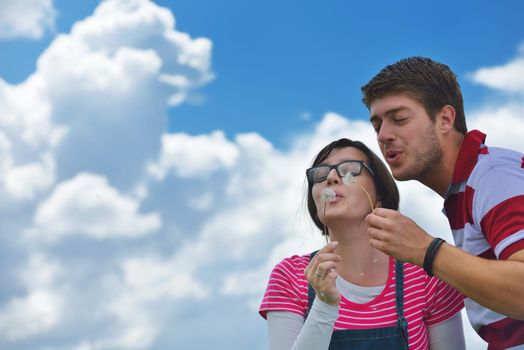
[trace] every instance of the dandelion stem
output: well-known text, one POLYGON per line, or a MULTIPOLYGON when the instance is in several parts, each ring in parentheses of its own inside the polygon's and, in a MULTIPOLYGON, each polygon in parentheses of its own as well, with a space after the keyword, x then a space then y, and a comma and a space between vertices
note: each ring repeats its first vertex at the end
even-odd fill
POLYGON ((325 214, 327 203, 327 201, 324 202, 323 215, 323 221, 322 219, 323 225, 323 231, 326 241, 326 243, 329 243, 328 236, 328 235, 325 222, 326 220, 325 214))
POLYGON ((366 189, 358 183, 356 184, 363 190, 367 197, 369 201, 371 208, 372 212, 374 210, 374 206, 371 198, 370 195, 366 189))

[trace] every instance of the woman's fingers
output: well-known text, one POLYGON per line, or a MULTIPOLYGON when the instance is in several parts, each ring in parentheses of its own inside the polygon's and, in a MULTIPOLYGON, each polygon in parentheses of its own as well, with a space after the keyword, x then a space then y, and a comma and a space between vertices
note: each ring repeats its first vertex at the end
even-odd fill
POLYGON ((316 258, 318 264, 328 261, 333 261, 337 262, 341 261, 341 256, 335 253, 324 253, 322 254, 318 254, 318 256, 316 258))
POLYGON ((315 290, 318 297, 325 302, 332 305, 338 305, 340 298, 340 294, 336 287, 336 279, 338 275, 336 269, 337 264, 343 259, 335 252, 338 242, 331 242, 322 248, 315 256, 305 270, 306 277, 315 290))
POLYGON ((324 261, 326 262, 319 263, 314 271, 315 278, 316 277, 324 278, 331 270, 335 270, 336 268, 336 262, 334 261, 324 261))
POLYGON ((314 274, 317 270, 316 269, 318 265, 323 262, 332 260, 333 261, 341 261, 341 257, 335 254, 335 250, 338 245, 338 242, 330 242, 325 246, 317 252, 317 253, 314 257, 310 262, 306 268, 305 271, 306 276, 309 277, 311 270, 314 274))

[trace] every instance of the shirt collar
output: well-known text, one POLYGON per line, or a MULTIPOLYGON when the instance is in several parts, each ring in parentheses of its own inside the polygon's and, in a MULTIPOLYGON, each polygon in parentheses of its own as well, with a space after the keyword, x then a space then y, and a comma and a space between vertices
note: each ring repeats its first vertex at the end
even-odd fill
POLYGON ((478 155, 481 145, 484 144, 487 135, 477 130, 473 130, 465 134, 463 142, 461 146, 455 166, 453 177, 451 183, 455 183, 464 181, 468 178, 477 162, 478 155))

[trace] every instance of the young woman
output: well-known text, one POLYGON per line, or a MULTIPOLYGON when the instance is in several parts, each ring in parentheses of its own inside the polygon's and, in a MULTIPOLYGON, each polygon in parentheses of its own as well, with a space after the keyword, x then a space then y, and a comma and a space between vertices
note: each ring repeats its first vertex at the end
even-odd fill
POLYGON ((270 350, 309 349, 429 349, 434 350, 465 349, 465 344, 460 313, 463 306, 463 296, 458 292, 417 266, 399 262, 370 246, 366 218, 377 206, 398 210, 399 195, 395 182, 381 160, 361 142, 341 139, 331 143, 321 150, 306 173, 308 181, 308 207, 312 220, 331 242, 317 252, 300 256, 295 255, 280 262, 273 270, 259 312, 268 322, 270 350))

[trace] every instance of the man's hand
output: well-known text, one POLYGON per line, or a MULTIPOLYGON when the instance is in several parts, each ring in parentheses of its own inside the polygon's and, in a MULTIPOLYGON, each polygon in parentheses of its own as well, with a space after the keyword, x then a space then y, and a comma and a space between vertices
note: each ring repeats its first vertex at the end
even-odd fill
POLYGON ((400 261, 407 262, 420 266, 423 265, 425 254, 433 238, 417 225, 414 221, 394 210, 382 208, 378 208, 368 215, 366 219, 369 226, 368 233, 370 236, 370 245, 375 248, 391 256, 400 261))

